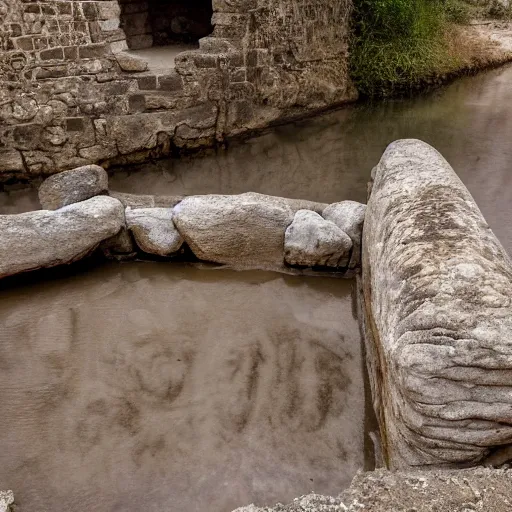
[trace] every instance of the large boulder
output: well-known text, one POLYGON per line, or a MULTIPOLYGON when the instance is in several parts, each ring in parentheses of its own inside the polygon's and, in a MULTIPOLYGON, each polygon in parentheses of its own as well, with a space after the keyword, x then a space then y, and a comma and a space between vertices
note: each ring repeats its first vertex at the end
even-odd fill
POLYGON ((67 171, 62 172, 49 177, 42 184, 39 189, 39 198, 42 208, 46 210, 55 210, 67 205, 80 202, 98 195, 106 194, 108 190, 108 176, 105 170, 101 167, 97 165, 86 165, 67 171))
POLYGON ((374 403, 380 426, 384 459, 392 469, 414 466, 464 466, 482 461, 489 453, 507 449, 512 440, 512 264, 507 254, 489 227, 470 194, 445 159, 432 147, 418 140, 401 140, 390 145, 373 173, 373 187, 366 214, 363 237, 363 318, 374 403))
POLYGON ((88 254, 97 247, 100 242, 118 233, 124 225, 124 209, 121 203, 115 199, 105 196, 98 196, 85 201, 64 207, 56 211, 37 211, 14 215, 0 215, 0 278, 26 271, 73 262, 88 254))
POLYGON ((183 243, 183 239, 173 223, 173 210, 168 208, 150 208, 132 209, 128 207, 125 212, 127 227, 132 233, 138 246, 146 253, 162 256, 168 256, 177 252, 181 247, 183 243))
POLYGON ((334 223, 351 238, 353 245, 353 250, 349 265, 349 268, 354 268, 361 264, 361 245, 362 233, 366 209, 366 205, 353 201, 343 201, 338 203, 334 203, 326 207, 322 213, 323 218, 334 223))
POLYGON ((286 230, 284 248, 286 263, 293 266, 301 266, 310 267, 321 266, 337 268, 344 267, 348 265, 352 242, 349 236, 333 223, 324 219, 319 214, 309 210, 299 210, 295 215, 293 222, 286 230))
POLYGON ((234 196, 218 195, 189 196, 174 208, 174 222, 177 228, 195 255, 202 260, 229 265, 235 268, 250 268, 277 269, 284 267, 284 238, 286 229, 293 219, 293 210, 285 203, 278 203, 263 196, 243 195, 234 196))
POLYGON ((337 497, 312 494, 298 498, 288 505, 279 504, 274 507, 257 507, 252 505, 238 509, 234 512, 411 512, 468 512, 472 511, 505 512, 512 510, 512 471, 482 468, 477 469, 450 471, 443 470, 396 472, 390 472, 382 469, 372 472, 357 474, 349 488, 337 497))

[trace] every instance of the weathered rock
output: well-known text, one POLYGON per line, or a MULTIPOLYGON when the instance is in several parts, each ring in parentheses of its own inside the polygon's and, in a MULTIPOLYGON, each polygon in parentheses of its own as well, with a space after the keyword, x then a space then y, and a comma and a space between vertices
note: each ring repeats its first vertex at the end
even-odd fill
POLYGON ((296 499, 290 504, 259 508, 253 505, 237 509, 236 512, 410 512, 462 512, 477 511, 508 512, 512 507, 512 471, 477 468, 479 469, 452 471, 427 471, 391 472, 383 470, 356 475, 349 489, 345 491, 338 497, 321 496, 313 494, 296 499))
POLYGON ((286 229, 293 219, 293 213, 289 206, 259 196, 245 195, 233 196, 207 195, 187 197, 174 208, 174 221, 177 228, 194 253, 199 259, 229 265, 235 268, 250 268, 277 269, 284 267, 284 238, 286 229))
POLYGON ((353 245, 353 250, 349 265, 349 268, 354 268, 360 264, 361 256, 360 254, 362 233, 366 209, 366 205, 352 201, 345 201, 337 203, 331 204, 324 209, 322 213, 323 218, 334 223, 341 229, 351 238, 353 245))
POLYGON ((459 466, 478 462, 498 447, 512 443, 512 266, 507 254, 490 229, 471 196, 450 166, 438 152, 419 140, 401 140, 390 145, 374 171, 374 182, 363 229, 363 311, 374 406, 378 414, 385 460, 391 468, 427 465, 459 466))
POLYGON ((0 491, 0 512, 9 512, 12 510, 11 506, 14 502, 14 496, 12 491, 0 491))
POLYGON ((143 59, 139 57, 123 52, 115 53, 115 57, 122 71, 129 72, 142 72, 148 70, 148 63, 143 59))
POLYGON ((14 215, 0 215, 0 278, 26 271, 74 262, 94 250, 101 241, 113 236, 124 226, 124 208, 120 202, 110 197, 100 196, 78 203, 66 206, 56 211, 37 211, 14 215))
POLYGON ((95 165, 88 165, 62 172, 54 175, 46 179, 39 188, 39 199, 43 209, 50 210, 55 210, 67 205, 80 202, 98 195, 106 194, 108 190, 108 175, 102 167, 95 165))
POLYGON ((163 256, 167 256, 177 252, 181 247, 183 243, 183 239, 173 223, 173 210, 168 208, 145 208, 132 210, 129 206, 125 211, 127 227, 132 233, 138 246, 146 253, 163 256))
POLYGON ((350 237, 332 222, 326 220, 316 213, 309 210, 299 210, 295 215, 293 222, 286 230, 284 248, 286 263, 290 265, 312 267, 318 266, 337 267, 347 267, 352 245, 350 237))

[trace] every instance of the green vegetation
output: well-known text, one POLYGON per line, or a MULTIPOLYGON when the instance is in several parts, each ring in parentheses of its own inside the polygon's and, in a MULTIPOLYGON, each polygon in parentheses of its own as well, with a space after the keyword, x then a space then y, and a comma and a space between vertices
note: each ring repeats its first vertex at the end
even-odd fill
POLYGON ((389 96, 410 90, 432 76, 447 73, 457 67, 457 56, 447 37, 447 30, 451 23, 466 23, 470 16, 470 6, 462 0, 354 0, 355 6, 351 56, 351 74, 362 96, 389 96))

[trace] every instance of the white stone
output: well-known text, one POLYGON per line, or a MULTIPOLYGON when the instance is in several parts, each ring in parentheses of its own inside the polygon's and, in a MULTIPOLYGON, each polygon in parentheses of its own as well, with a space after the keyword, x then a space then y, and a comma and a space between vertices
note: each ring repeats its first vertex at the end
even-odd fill
POLYGON ((108 176, 105 170, 101 167, 97 165, 86 165, 67 171, 52 175, 43 182, 38 191, 39 199, 43 209, 54 210, 70 204, 77 203, 98 195, 106 194, 108 190, 108 176))
POLYGON ((346 267, 348 264, 352 242, 349 236, 333 223, 324 219, 318 214, 309 210, 299 210, 295 215, 293 222, 287 229, 285 235, 285 260, 287 264, 294 266, 303 266, 307 267, 324 266, 336 268, 341 267, 346 267))

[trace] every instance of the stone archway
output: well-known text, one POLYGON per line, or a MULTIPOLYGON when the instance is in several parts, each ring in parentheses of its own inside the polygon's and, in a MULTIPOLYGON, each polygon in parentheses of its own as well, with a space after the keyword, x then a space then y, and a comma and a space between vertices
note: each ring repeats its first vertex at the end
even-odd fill
POLYGON ((119 0, 121 8, 121 27, 125 31, 128 48, 134 50, 145 49, 159 46, 186 45, 197 46, 200 39, 211 34, 213 30, 211 22, 213 11, 211 0, 119 0))

